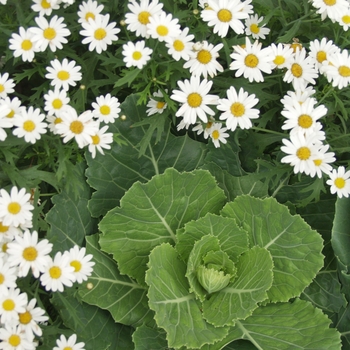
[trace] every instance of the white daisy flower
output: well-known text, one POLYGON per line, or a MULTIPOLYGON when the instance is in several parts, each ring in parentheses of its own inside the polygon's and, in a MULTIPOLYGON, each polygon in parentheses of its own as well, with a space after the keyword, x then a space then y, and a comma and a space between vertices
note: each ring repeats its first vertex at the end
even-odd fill
POLYGON ((94 118, 97 118, 99 122, 108 123, 114 123, 115 119, 119 118, 119 114, 121 110, 120 108, 120 104, 117 97, 112 96, 109 92, 106 96, 102 95, 96 98, 96 102, 92 103, 93 110, 93 114, 94 118))
POLYGON ((286 68, 288 68, 285 74, 283 80, 288 83, 292 82, 294 90, 303 90, 309 84, 314 84, 316 83, 315 79, 319 76, 313 59, 310 56, 306 57, 306 52, 305 48, 300 49, 302 50, 297 49, 296 53, 294 55, 291 66, 286 68))
POLYGON ((313 88, 312 86, 309 86, 302 90, 291 91, 287 91, 287 94, 280 100, 284 107, 288 109, 289 108, 293 108, 293 106, 297 103, 301 105, 311 98, 316 105, 317 101, 315 98, 311 97, 316 92, 313 88))
POLYGON ((184 129, 188 130, 191 124, 192 123, 185 123, 184 119, 183 119, 178 123, 177 127, 177 131, 183 130, 184 129))
POLYGON ((41 113, 39 108, 34 109, 31 105, 28 109, 29 110, 23 109, 20 115, 14 118, 13 125, 17 128, 13 129, 13 134, 19 138, 24 137, 25 141, 33 144, 42 137, 40 135, 47 133, 47 123, 43 122, 45 115, 41 113))
POLYGON ((181 59, 186 60, 186 61, 190 59, 190 54, 192 53, 192 49, 194 36, 193 34, 188 34, 190 28, 186 27, 181 31, 181 32, 179 36, 169 38, 166 42, 166 44, 165 44, 168 49, 168 54, 171 55, 174 60, 178 61, 181 59))
POLYGON ((314 166, 311 170, 309 175, 313 178, 316 174, 318 178, 322 178, 322 173, 329 174, 332 170, 332 166, 329 164, 336 161, 335 154, 334 152, 327 152, 328 148, 329 150, 329 146, 328 144, 326 145, 322 145, 318 150, 315 156, 315 159, 313 160, 314 166))
POLYGON ((4 105, 0 105, 0 141, 4 141, 7 138, 7 134, 4 128, 11 128, 13 125, 13 123, 6 117, 11 111, 9 107, 7 105, 3 104, 4 105))
POLYGON ((14 91, 15 84, 13 79, 9 79, 9 75, 6 71, 6 73, 0 74, 0 98, 6 98, 8 94, 13 93, 14 91))
POLYGON ((184 82, 180 81, 176 82, 181 90, 173 90, 173 93, 170 98, 182 104, 176 114, 177 117, 183 117, 186 124, 195 124, 197 120, 197 116, 201 120, 206 123, 208 120, 207 114, 212 116, 216 113, 207 105, 216 105, 218 100, 217 96, 208 94, 212 86, 212 82, 205 79, 201 82, 199 76, 191 76, 190 82, 187 78, 184 82))
POLYGON ((8 0, 0 0, 0 4, 5 5, 6 5, 7 1, 8 0))
POLYGON ((347 50, 343 50, 343 51, 332 54, 329 59, 330 64, 322 66, 321 71, 327 78, 328 81, 332 83, 333 86, 342 89, 348 86, 350 82, 350 59, 349 54, 347 50))
POLYGON ((55 87, 54 91, 50 90, 44 95, 45 104, 44 109, 50 116, 52 115, 56 115, 61 112, 67 109, 67 107, 70 101, 70 99, 67 95, 67 91, 63 89, 61 91, 59 88, 55 87))
POLYGON ((79 115, 77 113, 75 109, 71 108, 66 111, 63 111, 59 116, 62 120, 62 122, 56 124, 56 128, 58 133, 63 137, 63 142, 66 143, 70 140, 74 138, 80 148, 84 147, 91 143, 91 137, 97 133, 99 123, 93 120, 93 113, 89 110, 79 115))
POLYGON ((74 273, 74 267, 69 265, 69 260, 68 256, 61 253, 62 252, 57 252, 54 258, 50 260, 49 264, 45 267, 45 271, 43 273, 40 277, 41 284, 44 286, 47 291, 51 291, 56 292, 56 291, 63 292, 64 286, 71 287, 75 278, 74 273))
POLYGON ((316 13, 323 14, 322 20, 323 19, 327 16, 331 19, 336 19, 340 18, 343 14, 343 13, 347 11, 349 7, 349 3, 345 0, 312 0, 312 5, 317 9, 316 13))
POLYGON ((344 166, 339 166, 338 169, 333 169, 331 173, 329 173, 329 175, 330 179, 325 182, 330 186, 330 190, 332 194, 338 193, 337 194, 339 198, 345 197, 348 198, 350 193, 350 170, 346 171, 344 166))
POLYGON ((30 30, 26 30, 22 27, 19 27, 19 34, 13 33, 9 40, 10 46, 9 44, 9 49, 14 51, 13 56, 16 57, 21 57, 24 62, 26 61, 31 62, 34 60, 35 52, 39 51, 34 42, 33 39, 34 34, 30 30))
POLYGON ((100 4, 97 1, 91 0, 86 1, 88 2, 84 1, 79 5, 78 18, 79 16, 78 23, 88 23, 89 18, 90 18, 94 20, 98 15, 100 15, 104 8, 104 5, 100 4))
POLYGON ((0 328, 0 340, 1 348, 5 350, 33 350, 37 347, 31 340, 27 338, 26 334, 22 332, 18 326, 5 325, 3 328, 0 328))
POLYGON ((60 339, 57 339, 56 344, 57 346, 54 347, 53 350, 63 350, 67 349, 74 350, 84 350, 85 343, 83 342, 76 343, 77 339, 77 338, 76 334, 72 334, 68 339, 63 335, 60 336, 60 339))
POLYGON ((17 287, 16 281, 17 279, 17 270, 15 267, 11 267, 8 262, 8 261, 1 257, 0 258, 0 294, 6 294, 8 290, 8 289, 17 287))
POLYGON ((81 66, 76 65, 76 61, 72 60, 69 62, 67 58, 63 58, 62 64, 59 60, 55 59, 50 62, 51 66, 46 68, 48 72, 44 77, 51 80, 50 84, 58 89, 63 89, 67 91, 69 90, 69 86, 76 86, 76 82, 82 80, 82 75, 80 72, 81 66))
POLYGON ((350 27, 350 8, 344 13, 343 13, 341 17, 337 19, 337 21, 342 27, 344 31, 347 31, 350 27))
POLYGON ((12 225, 6 226, 3 224, 1 220, 0 221, 0 242, 5 240, 9 240, 11 241, 18 235, 22 235, 22 231, 19 228, 12 225))
POLYGON ((30 197, 30 193, 26 193, 25 187, 18 191, 17 186, 12 186, 10 194, 4 189, 0 189, 0 219, 2 220, 2 224, 6 226, 13 226, 17 227, 21 224, 25 224, 27 220, 32 220, 32 212, 31 212, 34 208, 29 201, 30 197))
POLYGON ((91 136, 91 140, 88 149, 92 156, 92 158, 95 158, 96 154, 96 150, 100 152, 103 156, 104 154, 103 148, 104 149, 111 149, 111 148, 110 144, 113 143, 113 133, 106 133, 107 129, 108 131, 108 126, 106 125, 99 129, 95 134, 91 136))
POLYGON ((135 1, 129 1, 128 6, 130 13, 126 13, 125 18, 125 22, 129 31, 135 32, 136 36, 141 36, 148 39, 150 35, 147 32, 147 26, 150 22, 150 17, 160 14, 162 11, 163 4, 156 0, 148 1, 150 0, 141 0, 139 4, 135 1))
POLYGON ((293 58, 293 49, 289 46, 283 45, 282 43, 276 44, 272 43, 269 47, 270 47, 272 58, 272 64, 273 68, 283 69, 291 66, 293 58))
POLYGON ((120 31, 120 29, 115 27, 116 26, 116 22, 109 23, 110 16, 108 14, 104 15, 96 15, 95 19, 89 18, 88 22, 84 22, 81 24, 84 29, 79 32, 82 36, 86 37, 82 41, 83 44, 89 44, 89 52, 94 50, 98 53, 107 50, 107 46, 118 40, 118 36, 117 35, 120 31))
POLYGON ((0 295, 0 317, 1 315, 0 322, 3 324, 13 325, 18 323, 19 316, 17 315, 20 313, 25 312, 25 307, 27 304, 27 293, 20 293, 20 288, 9 288, 6 292, 0 295))
POLYGON ((197 132, 197 135, 201 135, 203 133, 204 138, 207 139, 210 135, 210 130, 214 123, 215 123, 215 119, 213 117, 209 117, 208 121, 204 126, 202 122, 198 122, 197 125, 192 128, 192 132, 193 131, 197 132))
POLYGON ((32 40, 35 44, 37 49, 42 52, 45 51, 48 46, 54 53, 58 49, 62 49, 64 44, 69 41, 65 38, 71 34, 70 30, 67 28, 65 23, 63 23, 64 19, 63 17, 59 17, 56 15, 50 19, 49 23, 45 17, 41 16, 35 18, 35 22, 37 23, 38 27, 32 27, 28 30, 34 34, 32 40))
POLYGON ((236 34, 244 34, 244 25, 241 20, 248 18, 248 14, 244 8, 244 4, 239 0, 208 0, 206 9, 201 12, 201 16, 204 22, 208 22, 208 26, 214 26, 213 32, 218 34, 221 37, 226 37, 228 32, 229 28, 233 29, 236 34))
POLYGON ((270 28, 265 28, 265 24, 259 27, 259 23, 263 21, 264 17, 260 17, 256 14, 251 16, 249 16, 245 21, 246 30, 245 28, 245 34, 249 36, 250 35, 255 39, 266 39, 266 34, 267 36, 270 32, 270 28))
POLYGON ((49 255, 52 249, 52 244, 46 239, 38 240, 38 235, 37 231, 31 232, 27 229, 22 236, 24 237, 16 236, 14 241, 8 244, 8 248, 7 252, 9 256, 8 261, 11 266, 18 266, 18 277, 26 277, 31 268, 34 277, 38 279, 40 272, 45 272, 45 268, 49 263, 51 259, 49 255))
POLYGON ((157 100, 152 98, 151 97, 146 106, 147 107, 149 108, 146 111, 147 115, 149 116, 155 114, 161 114, 167 108, 167 104, 164 100, 164 97, 162 92, 160 91, 162 90, 158 90, 158 91, 153 93, 153 97, 155 97, 158 99, 157 100))
POLYGON ((93 254, 86 254, 86 248, 84 247, 80 248, 80 247, 76 245, 68 251, 64 252, 69 256, 69 263, 74 269, 73 275, 75 276, 75 280, 79 283, 83 283, 83 281, 87 281, 88 277, 91 276, 95 262, 89 260, 93 259, 93 254))
POLYGON ((52 10, 56 10, 59 9, 59 5, 57 2, 44 0, 32 0, 34 3, 31 7, 34 12, 39 12, 39 16, 50 16, 52 12, 52 10))
POLYGON ((39 307, 35 307, 37 302, 37 301, 34 297, 25 307, 25 312, 19 314, 19 320, 18 329, 26 334, 27 339, 34 339, 34 334, 38 336, 42 336, 42 330, 39 324, 45 322, 49 319, 45 314, 45 310, 39 307))
POLYGON ((288 163, 295 168, 293 168, 294 173, 304 173, 308 176, 314 167, 314 161, 317 157, 317 147, 313 142, 313 138, 305 138, 302 134, 298 133, 299 134, 290 135, 290 140, 286 139, 282 139, 284 146, 281 147, 281 150, 288 155, 282 158, 281 161, 283 163, 288 163))
POLYGON ((321 42, 317 39, 314 39, 316 40, 310 42, 310 49, 309 56, 312 57, 315 63, 316 67, 320 70, 326 63, 329 59, 330 56, 335 53, 340 51, 340 49, 335 45, 334 45, 332 40, 327 40, 326 38, 322 38, 321 42))
POLYGON ((126 64, 126 67, 129 67, 134 66, 140 69, 141 69, 147 64, 151 57, 153 50, 147 47, 145 47, 145 41, 141 40, 143 41, 138 41, 135 43, 131 42, 133 41, 128 41, 127 43, 123 45, 123 49, 122 54, 124 56, 123 60, 126 64))
POLYGON ((222 127, 222 124, 220 123, 213 123, 212 127, 208 130, 208 133, 215 147, 216 148, 220 147, 220 143, 226 144, 227 142, 226 138, 230 137, 229 136, 229 134, 225 132, 227 129, 226 127, 222 127))
POLYGON ((219 99, 219 102, 217 106, 217 109, 223 112, 218 119, 222 120, 226 120, 226 126, 229 130, 234 131, 238 126, 242 129, 247 129, 252 127, 251 119, 255 119, 259 118, 259 110, 254 108, 253 108, 259 101, 254 94, 250 95, 245 91, 241 87, 238 93, 234 87, 230 87, 227 91, 227 98, 219 99))
POLYGON ((26 108, 21 106, 21 101, 17 98, 19 97, 15 97, 11 99, 10 97, 6 97, 5 99, 1 99, 0 102, 0 114, 1 118, 5 116, 7 121, 10 122, 11 126, 13 126, 14 119, 17 117, 21 116, 22 112, 22 111, 26 108), (9 111, 6 115, 3 115, 5 112, 6 107, 10 110, 9 111), (5 107, 1 107, 3 106, 7 106, 5 107))
POLYGON ((173 18, 172 14, 168 14, 163 11, 153 16, 149 17, 149 23, 145 26, 147 26, 147 34, 151 37, 161 42, 166 41, 173 37, 178 37, 181 33, 180 25, 178 23, 178 18, 173 18))
POLYGON ((192 51, 190 54, 190 59, 184 64, 183 68, 189 68, 191 75, 203 75, 204 78, 207 78, 208 75, 212 78, 217 75, 217 71, 223 72, 223 67, 217 62, 216 58, 219 57, 218 51, 223 47, 223 44, 219 44, 215 46, 213 44, 209 44, 207 41, 203 41, 201 47, 201 49, 197 51, 192 51))
POLYGON ((236 77, 240 77, 242 75, 249 80, 250 83, 254 81, 259 82, 265 81, 261 72, 269 74, 272 72, 272 60, 271 51, 269 47, 262 49, 261 46, 263 45, 256 40, 252 45, 250 41, 246 36, 246 44, 244 49, 238 45, 234 46, 235 52, 230 55, 234 61, 230 64, 230 69, 237 70, 235 74, 236 77))

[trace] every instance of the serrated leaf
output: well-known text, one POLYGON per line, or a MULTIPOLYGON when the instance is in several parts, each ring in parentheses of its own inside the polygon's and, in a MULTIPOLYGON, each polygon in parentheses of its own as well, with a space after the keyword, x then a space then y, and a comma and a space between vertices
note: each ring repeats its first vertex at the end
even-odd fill
POLYGON ((323 247, 323 241, 321 236, 315 231, 298 215, 292 216, 289 212, 287 207, 279 203, 273 198, 259 199, 248 196, 240 196, 225 206, 222 211, 223 216, 235 218, 238 224, 244 228, 248 233, 251 246, 257 245, 265 248, 269 250, 272 256, 274 263, 274 279, 272 287, 268 292, 269 299, 274 302, 281 301, 287 301, 291 298, 299 295, 311 282, 323 265, 323 256, 321 252, 323 247))
POLYGON ((163 350, 169 350, 166 338, 166 333, 162 330, 158 328, 150 328, 144 325, 137 328, 133 334, 132 338, 135 345, 135 350, 148 350, 152 349, 163 350))
POLYGON ((145 106, 137 106, 137 95, 131 95, 121 104, 122 114, 126 115, 126 121, 119 119, 109 128, 109 132, 117 133, 126 144, 113 144, 111 150, 105 151, 105 155, 97 154, 94 160, 88 152, 86 156, 89 167, 86 172, 89 183, 95 190, 89 203, 89 208, 93 216, 98 217, 118 205, 121 198, 135 181, 147 182, 151 177, 162 172, 169 167, 173 167, 179 171, 190 171, 202 164, 206 150, 204 144, 193 140, 186 136, 176 137, 171 133, 169 120, 165 125, 165 130, 159 143, 154 135, 144 155, 139 158, 140 142, 147 132, 147 128, 143 126, 133 128, 132 125, 147 118, 145 106))
POLYGON ((146 274, 146 282, 149 286, 149 291, 148 295, 150 308, 155 311, 155 319, 159 327, 165 329, 167 336, 168 346, 178 348, 185 346, 189 348, 199 348, 205 344, 211 344, 222 339, 227 335, 229 327, 215 327, 207 323, 202 317, 201 306, 200 302, 196 300, 194 294, 189 292, 189 285, 185 276, 186 270, 186 265, 180 260, 177 252, 169 243, 164 243, 152 250, 149 262, 149 269, 146 274))
POLYGON ((115 322, 109 312, 94 306, 79 302, 75 297, 65 292, 63 293, 53 293, 51 301, 63 320, 66 327, 70 328, 78 337, 78 342, 83 341, 85 344, 84 349, 89 350, 104 349, 113 350, 122 349, 121 344, 127 345, 129 347, 123 349, 131 349, 132 343, 131 335, 132 333, 132 328, 124 326, 115 322))
POLYGON ((127 276, 122 276, 119 272, 116 262, 100 250, 98 244, 98 235, 96 234, 91 236, 87 237, 87 253, 93 255, 93 260, 95 263, 92 274, 89 278, 87 282, 79 286, 78 293, 82 300, 88 304, 95 305, 110 312, 116 322, 135 326, 152 321, 153 316, 147 305, 148 301, 146 296, 147 288, 138 284, 127 276), (87 288, 87 283, 92 283, 92 289, 87 288))
POLYGON ((237 269, 237 278, 225 288, 220 291, 215 293, 206 299, 203 303, 203 316, 207 321, 216 326, 234 325, 237 319, 245 319, 258 307, 258 303, 266 299, 267 295, 266 291, 272 286, 273 276, 272 270, 273 266, 272 257, 266 248, 254 247, 244 253, 240 256, 236 265, 237 269))
POLYGON ((199 240, 204 236, 208 234, 214 235, 219 239, 221 250, 227 253, 230 258, 233 262, 236 262, 239 255, 248 249, 249 244, 248 239, 248 235, 246 231, 239 227, 234 219, 220 216, 210 213, 209 213, 196 221, 193 221, 186 223, 184 229, 178 230, 176 234, 177 238, 176 248, 184 261, 188 261, 187 260, 195 242, 199 240))
POLYGON ((198 170, 188 173, 181 173, 169 167, 163 174, 154 176, 147 184, 136 182, 124 196, 121 201, 121 206, 110 211, 100 222, 100 229, 103 234, 100 238, 101 249, 112 254, 118 265, 121 273, 136 279, 140 283, 144 283, 144 276, 149 254, 154 247, 164 242, 175 243, 175 231, 191 220, 195 220, 209 212, 218 212, 226 201, 222 190, 218 187, 214 179, 208 171, 198 170))
POLYGON ((87 206, 91 193, 89 186, 87 185, 83 173, 85 167, 81 164, 77 166, 81 175, 81 180, 82 190, 79 191, 79 199, 71 192, 64 190, 59 194, 52 197, 52 202, 54 205, 46 216, 46 220, 50 225, 50 230, 48 231, 47 238, 53 245, 53 252, 68 250, 75 245, 82 246, 85 237, 97 231, 97 220, 92 218, 87 206))

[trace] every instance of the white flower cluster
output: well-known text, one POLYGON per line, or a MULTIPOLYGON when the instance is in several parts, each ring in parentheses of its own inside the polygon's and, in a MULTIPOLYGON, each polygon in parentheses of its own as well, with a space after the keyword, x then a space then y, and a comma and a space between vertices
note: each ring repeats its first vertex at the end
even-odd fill
MULTIPOLYGON (((86 249, 75 245, 69 251, 57 252, 53 258, 50 255, 53 245, 46 239, 39 239, 38 231, 32 230, 32 211, 34 207, 31 203, 31 195, 23 188, 19 190, 15 185, 9 193, 4 189, 0 189, 0 317, 0 338, 2 349, 21 349, 26 350, 35 349, 37 344, 36 336, 40 337, 42 333, 40 325, 48 320, 44 310, 36 305, 38 301, 34 298, 29 301, 27 293, 21 291, 17 284, 17 280, 30 274, 40 281, 41 285, 48 291, 57 292, 62 292, 65 286, 70 288, 75 282, 82 283, 91 275, 94 264, 91 253, 86 255, 86 249)), ((66 340, 62 338, 61 343, 66 345, 66 340)), ((69 342, 76 342, 74 336, 69 342)), ((58 349, 64 349, 59 345, 58 349)), ((80 348, 85 344, 81 343, 80 348)))

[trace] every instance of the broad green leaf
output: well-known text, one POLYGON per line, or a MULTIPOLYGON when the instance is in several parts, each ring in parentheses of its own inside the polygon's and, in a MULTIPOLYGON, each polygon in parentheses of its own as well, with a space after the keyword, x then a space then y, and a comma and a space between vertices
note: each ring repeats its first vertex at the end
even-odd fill
POLYGON ((143 323, 152 322, 152 314, 147 305, 148 301, 146 296, 147 288, 138 284, 127 276, 120 275, 116 262, 100 250, 98 244, 98 234, 87 237, 87 253, 93 255, 94 266, 92 276, 90 276, 87 282, 79 286, 78 293, 82 300, 88 304, 95 305, 103 309, 107 309, 112 315, 115 321, 123 324, 136 326, 143 323))
POLYGON ((237 321, 235 326, 230 332, 229 337, 235 339, 239 336, 250 341, 255 345, 257 349, 265 349, 288 350, 294 349, 313 350, 341 350, 340 332, 333 328, 329 328, 330 320, 318 309, 313 307, 311 303, 297 299, 292 303, 282 303, 270 304, 257 308, 252 315, 245 320, 237 321))
POLYGON ((288 301, 290 298, 298 296, 311 282, 323 265, 323 256, 321 253, 323 246, 323 241, 321 236, 315 231, 298 215, 292 216, 289 212, 287 207, 279 203, 273 198, 259 199, 248 196, 240 196, 225 206, 222 211, 222 215, 236 219, 237 223, 245 229, 248 233, 251 246, 257 245, 265 248, 269 250, 272 256, 274 263, 274 279, 272 287, 268 292, 269 299, 273 302, 282 301, 288 301))
POLYGON ((225 252, 226 252, 232 261, 236 262, 239 255, 248 249, 248 235, 246 231, 239 227, 234 219, 223 217, 209 213, 196 221, 193 221, 186 223, 184 229, 178 230, 176 234, 177 238, 176 249, 186 262, 195 242, 199 240, 204 236, 208 234, 214 235, 219 239, 221 248, 225 252))
POLYGON ((341 332, 342 338, 343 350, 347 350, 350 349, 350 304, 347 305, 347 306, 340 311, 336 320, 335 325, 336 329, 340 332, 341 332))
POLYGON ((148 350, 152 349, 161 350, 169 350, 166 338, 166 333, 162 330, 158 328, 154 329, 155 328, 150 328, 144 325, 142 325, 135 330, 132 336, 133 341, 135 345, 135 350, 148 350))
POLYGON ((94 350, 98 349, 105 350, 118 350, 123 348, 121 345, 124 344, 124 348, 130 350, 133 346, 131 336, 133 328, 116 323, 108 311, 99 308, 95 306, 79 302, 76 298, 65 292, 63 293, 54 293, 51 301, 60 315, 66 327, 70 328, 77 336, 77 341, 86 343, 84 347, 87 350, 94 350))
POLYGON ((121 105, 121 114, 126 115, 126 120, 119 119, 109 128, 109 132, 117 133, 126 144, 114 143, 110 151, 105 151, 105 155, 97 154, 94 160, 87 151, 86 157, 89 166, 86 172, 89 183, 95 190, 89 203, 89 208, 93 216, 105 215, 108 211, 118 205, 121 198, 135 181, 147 182, 152 176, 162 173, 166 168, 173 167, 180 171, 190 171, 202 164, 205 152, 205 144, 195 141, 186 136, 177 137, 172 134, 170 128, 170 122, 166 121, 166 130, 158 144, 153 136, 148 148, 143 156, 139 157, 140 142, 147 132, 147 126, 132 127, 132 125, 147 118, 145 106, 137 106, 138 95, 130 95, 121 105))
POLYGON ((89 187, 86 183, 83 173, 84 169, 82 163, 79 166, 79 171, 81 174, 81 179, 82 189, 79 193, 79 198, 76 198, 73 193, 64 190, 59 194, 52 197, 52 202, 54 205, 46 216, 46 220, 50 225, 50 229, 48 232, 47 237, 52 244, 53 242, 53 252, 67 250, 76 245, 82 246, 85 236, 95 233, 97 229, 97 224, 95 219, 91 218, 91 214, 87 208, 88 201, 91 193, 89 187))
POLYGON ((149 290, 148 295, 150 308, 155 311, 155 319, 158 326, 164 329, 167 333, 167 339, 169 347, 179 348, 183 346, 190 348, 199 348, 205 344, 211 344, 222 339, 227 335, 229 327, 215 327, 209 324, 202 318, 201 305, 196 299, 194 294, 189 292, 189 285, 185 276, 186 270, 186 266, 180 259, 175 249, 169 243, 164 243, 152 250, 149 262, 149 269, 146 274, 146 282, 149 286, 149 290))
POLYGON ((130 188, 121 200, 121 206, 110 211, 100 222, 100 229, 103 234, 100 238, 101 249, 112 254, 118 265, 121 273, 136 279, 140 283, 144 283, 144 276, 149 253, 156 246, 164 242, 175 243, 175 231, 191 220, 195 220, 209 212, 218 212, 222 207, 225 201, 225 197, 222 190, 218 187, 214 179, 207 170, 198 170, 188 173, 181 173, 169 167, 163 174, 154 176, 150 181, 145 184, 137 182, 130 188))
POLYGON ((237 278, 225 288, 208 297, 203 303, 203 316, 207 321, 216 326, 233 325, 237 319, 244 319, 250 315, 258 306, 259 302, 264 301, 267 297, 266 291, 271 287, 273 279, 273 272, 272 274, 273 263, 271 255, 266 248, 255 247, 243 253, 240 257, 236 265, 237 269, 237 278))

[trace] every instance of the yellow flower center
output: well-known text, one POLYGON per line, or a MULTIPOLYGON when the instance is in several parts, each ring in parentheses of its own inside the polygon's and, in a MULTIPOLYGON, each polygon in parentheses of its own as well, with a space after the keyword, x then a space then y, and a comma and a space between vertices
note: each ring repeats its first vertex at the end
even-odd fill
POLYGON ((140 60, 142 57, 142 53, 139 51, 134 51, 132 55, 133 59, 136 60, 140 60))
POLYGON ((318 51, 320 52, 317 52, 316 58, 319 63, 321 63, 325 60, 327 59, 327 55, 326 52, 322 51, 318 51))
POLYGON ((197 59, 200 63, 205 64, 207 64, 211 61, 212 57, 211 53, 207 50, 202 50, 197 53, 197 59))
POLYGON ((70 130, 75 134, 81 134, 83 132, 84 128, 84 126, 82 122, 76 120, 76 121, 71 122, 70 126, 70 130))
POLYGON ((72 347, 68 346, 69 347, 64 347, 63 350, 73 350, 72 347))
POLYGON ((159 25, 156 30, 159 36, 164 36, 168 35, 169 30, 168 29, 165 25, 159 25))
POLYGON ((5 226, 1 223, 3 222, 0 222, 0 233, 4 233, 8 231, 9 227, 10 226, 5 226))
POLYGON ((343 77, 349 77, 350 75, 350 68, 346 66, 340 66, 338 69, 339 74, 343 77))
POLYGON ((19 320, 21 324, 29 324, 31 322, 32 318, 32 316, 30 312, 29 311, 25 311, 27 312, 21 313, 19 315, 19 320))
POLYGON ((62 272, 60 268, 61 267, 55 266, 54 266, 49 269, 49 274, 51 278, 56 279, 60 278, 62 272))
POLYGON ((44 38, 48 40, 52 40, 56 37, 56 33, 55 29, 54 29, 50 27, 46 28, 43 32, 43 34, 44 38))
POLYGON ((4 310, 7 311, 11 311, 15 309, 15 302, 11 299, 7 299, 5 300, 4 300, 2 305, 4 310))
POLYGON ((173 42, 173 46, 176 51, 183 51, 185 47, 184 43, 180 40, 176 40, 173 42))
POLYGON ((297 50, 297 49, 301 50, 302 49, 302 45, 299 43, 295 42, 291 44, 291 49, 292 47, 294 54, 297 50))
POLYGON ((138 16, 138 20, 141 24, 145 25, 149 23, 149 17, 152 15, 147 11, 141 11, 138 16))
POLYGON ((30 261, 35 261, 38 255, 37 249, 34 247, 28 247, 24 249, 22 255, 25 260, 30 261))
POLYGON ((56 125, 62 122, 62 119, 58 117, 54 120, 54 124, 56 125))
POLYGON ((4 243, 2 246, 2 252, 5 253, 7 252, 7 247, 8 249, 7 244, 8 243, 4 243))
POLYGON ((21 44, 21 48, 26 51, 27 51, 31 49, 33 45, 31 41, 27 39, 23 40, 21 44))
POLYGON ((285 58, 281 55, 277 55, 273 61, 276 65, 281 65, 285 63, 285 58))
POLYGON ((257 56, 253 54, 248 54, 245 58, 244 62, 247 67, 251 68, 255 68, 259 64, 259 60, 257 56))
POLYGON ((87 12, 85 16, 85 19, 88 23, 89 18, 90 18, 94 20, 95 20, 95 14, 91 12, 87 12))
POLYGON ((217 140, 218 138, 219 140, 220 134, 218 130, 214 130, 212 133, 212 135, 211 135, 213 139, 217 140))
POLYGON ((190 107, 195 108, 199 107, 200 106, 202 102, 202 98, 200 94, 196 93, 190 93, 187 98, 187 101, 190 107))
POLYGON ((342 17, 342 19, 343 23, 348 24, 350 23, 350 16, 348 15, 346 15, 342 17))
POLYGON ((97 40, 102 40, 106 37, 107 33, 104 28, 99 28, 95 30, 94 34, 94 38, 97 40))
POLYGON ((165 103, 164 101, 158 101, 156 105, 157 110, 158 109, 162 109, 164 107, 165 103))
POLYGON ((100 143, 100 137, 98 135, 95 135, 91 136, 92 140, 92 144, 97 145, 100 143))
POLYGON ((9 344, 14 347, 18 347, 19 346, 21 342, 21 338, 17 334, 13 334, 9 337, 8 342, 9 344))
POLYGON ((11 112, 7 114, 7 116, 5 117, 9 118, 13 118, 15 113, 14 109, 13 111, 12 109, 11 112))
POLYGON ((332 6, 336 4, 336 0, 323 0, 324 3, 328 6, 332 6))
POLYGON ((67 78, 68 80, 70 76, 69 72, 62 70, 58 72, 57 75, 58 79, 59 79, 63 81, 67 80, 67 78))
POLYGON ((302 76, 303 72, 303 70, 301 66, 299 64, 295 63, 291 65, 291 71, 293 75, 294 76, 298 78, 302 76))
POLYGON ((251 24, 250 29, 252 33, 257 34, 258 34, 260 30, 258 25, 254 23, 255 24, 251 24))
POLYGON ((79 272, 81 270, 82 266, 82 264, 77 260, 75 260, 70 263, 70 264, 73 268, 74 266, 75 272, 79 272))
POLYGON ((2 93, 5 89, 4 85, 0 84, 0 93, 2 93))
POLYGON ((49 4, 46 0, 42 0, 41 3, 42 8, 47 9, 49 9, 51 7, 50 2, 49 4))
POLYGON ((15 202, 10 202, 8 205, 8 212, 11 214, 15 215, 19 213, 21 209, 21 205, 19 203, 15 202))
POLYGON ((30 120, 28 120, 24 122, 23 125, 23 129, 28 132, 32 132, 35 128, 35 126, 36 126, 34 122, 30 120))
POLYGON ((340 178, 336 178, 334 182, 334 184, 337 188, 342 189, 345 185, 346 183, 344 179, 339 177, 340 178))
POLYGON ((104 105, 100 107, 100 113, 103 115, 109 115, 111 111, 110 107, 108 105, 104 105))
POLYGON ((57 99, 59 98, 55 99, 52 101, 52 105, 54 109, 59 109, 63 106, 63 102, 59 99, 57 99))
POLYGON ((241 117, 243 116, 245 112, 245 108, 243 104, 239 102, 236 102, 231 105, 230 110, 233 116, 236 117, 241 117))
POLYGON ((217 14, 217 18, 222 22, 230 22, 232 18, 232 12, 226 9, 220 9, 217 14))
POLYGON ((303 114, 299 116, 298 121, 298 125, 303 128, 305 129, 310 128, 313 123, 313 120, 309 115, 303 114))
POLYGON ((297 157, 301 160, 305 160, 309 159, 310 155, 311 157, 311 152, 309 148, 307 147, 300 147, 297 151, 296 153, 297 157))
POLYGON ((0 273, 0 285, 4 283, 5 279, 4 275, 0 273))
POLYGON ((316 159, 313 161, 316 166, 320 166, 322 164, 322 160, 320 159, 316 159))

